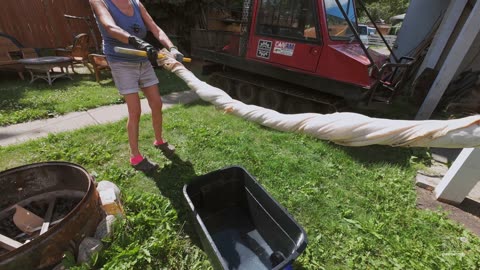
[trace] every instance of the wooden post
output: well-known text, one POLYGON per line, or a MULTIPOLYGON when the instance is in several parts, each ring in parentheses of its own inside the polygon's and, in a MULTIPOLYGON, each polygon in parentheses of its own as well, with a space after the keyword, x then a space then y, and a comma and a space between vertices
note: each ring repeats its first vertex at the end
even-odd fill
POLYGON ((457 24, 468 1, 469 0, 454 0, 456 1, 451 1, 440 26, 435 36, 424 60, 416 76, 417 79, 425 69, 428 68, 435 69, 448 41, 450 38, 457 24))
POLYGON ((438 200, 456 204, 460 204, 480 180, 480 176, 478 166, 480 163, 480 149, 476 148, 469 148, 462 151, 440 183, 435 190, 436 197, 438 200))
POLYGON ((45 215, 42 227, 40 232, 40 236, 41 235, 48 231, 50 225, 54 207, 55 205, 55 198, 54 198, 50 200, 46 215, 45 215))
POLYGON ((9 251, 15 250, 16 249, 22 246, 22 243, 16 241, 8 237, 1 234, 0 235, 0 247, 1 247, 9 251))
POLYGON ((417 112, 416 120, 425 120, 430 118, 451 81, 453 80, 455 74, 456 74, 473 43, 480 31, 480 11, 480 1, 477 1, 455 43, 450 51, 446 60, 426 98, 418 113, 417 112))

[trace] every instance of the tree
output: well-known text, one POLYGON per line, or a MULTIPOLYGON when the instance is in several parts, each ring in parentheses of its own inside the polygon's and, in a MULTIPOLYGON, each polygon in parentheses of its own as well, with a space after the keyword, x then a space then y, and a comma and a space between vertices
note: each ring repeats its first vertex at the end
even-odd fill
MULTIPOLYGON (((387 22, 392 17, 396 15, 402 14, 406 12, 410 3, 410 0, 362 0, 365 4, 367 9, 372 16, 375 21, 383 19, 387 22)), ((368 21, 365 14, 360 12, 360 21, 368 21)))

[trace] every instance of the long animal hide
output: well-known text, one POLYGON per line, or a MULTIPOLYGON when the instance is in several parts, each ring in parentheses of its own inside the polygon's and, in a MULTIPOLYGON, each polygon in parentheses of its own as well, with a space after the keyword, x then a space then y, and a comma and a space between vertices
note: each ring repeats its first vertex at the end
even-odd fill
POLYGON ((202 100, 206 101, 227 112, 270 128, 282 131, 305 133, 322 140, 328 140, 340 145, 351 146, 385 145, 397 147, 428 147, 451 148, 475 148, 480 146, 480 115, 452 120, 435 120, 415 121, 372 118, 357 113, 338 113, 322 115, 313 113, 295 114, 282 114, 272 110, 253 105, 247 105, 237 100, 233 99, 223 91, 200 80, 180 63, 175 61, 167 51, 162 51, 167 57, 159 61, 160 65, 174 73, 186 83, 202 100))

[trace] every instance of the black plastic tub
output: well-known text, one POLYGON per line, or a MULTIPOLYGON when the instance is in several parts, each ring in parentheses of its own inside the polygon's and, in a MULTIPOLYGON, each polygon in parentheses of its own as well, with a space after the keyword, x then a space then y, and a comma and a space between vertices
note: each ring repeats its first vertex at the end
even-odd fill
POLYGON ((305 231, 279 203, 273 199, 261 185, 242 167, 228 167, 193 179, 191 183, 184 186, 183 192, 193 214, 196 226, 205 251, 215 269, 255 270, 270 269, 291 269, 291 264, 305 249, 307 245, 307 239, 305 231))

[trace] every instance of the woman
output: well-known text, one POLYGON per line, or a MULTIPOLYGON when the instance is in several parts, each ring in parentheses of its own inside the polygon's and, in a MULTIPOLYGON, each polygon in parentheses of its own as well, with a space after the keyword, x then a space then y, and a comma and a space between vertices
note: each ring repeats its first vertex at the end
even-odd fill
POLYGON ((147 99, 152 112, 152 121, 155 137, 153 145, 159 149, 168 157, 174 153, 175 148, 163 140, 162 133, 162 101, 158 89, 158 80, 152 66, 157 64, 158 51, 151 45, 143 40, 148 30, 167 48, 178 61, 184 57, 173 44, 161 28, 157 25, 139 0, 89 0, 103 39, 103 50, 109 64, 115 84, 119 92, 125 99, 129 113, 127 127, 130 150, 130 163, 136 170, 147 172, 159 166, 142 155, 138 147, 139 125, 141 110, 139 91, 143 91, 144 95, 147 99), (147 52, 148 59, 144 57, 119 54, 114 51, 114 46, 143 50, 147 52))

